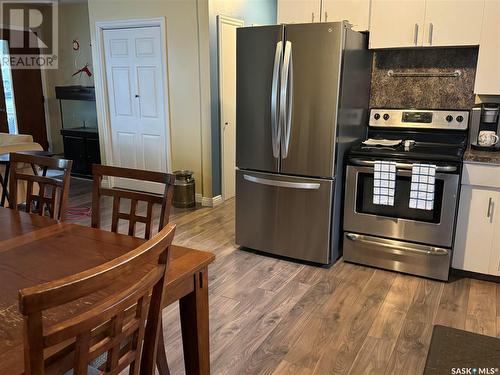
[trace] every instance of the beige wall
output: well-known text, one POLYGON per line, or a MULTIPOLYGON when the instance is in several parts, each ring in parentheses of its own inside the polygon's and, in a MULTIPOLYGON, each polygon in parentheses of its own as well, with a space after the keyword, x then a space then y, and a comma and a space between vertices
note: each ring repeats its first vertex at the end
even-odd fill
POLYGON ((88 9, 86 0, 60 0, 58 9, 59 17, 59 43, 58 66, 58 70, 44 70, 46 107, 50 133, 50 144, 52 152, 63 153, 62 138, 60 134, 61 125, 59 105, 58 101, 55 97, 55 86, 72 85, 93 86, 93 77, 88 78, 86 75, 71 77, 74 72, 89 63, 90 71, 93 72, 92 61, 92 53, 90 43, 90 31, 88 19, 88 9), (73 51, 73 39, 79 40, 80 46, 80 50, 77 52, 73 51))
MULTIPOLYGON (((169 86, 170 127, 173 169, 190 169, 195 172, 196 192, 206 197, 211 197, 210 138, 205 135, 210 133, 209 113, 208 40, 208 23, 199 20, 208 19, 208 9, 207 0, 89 0, 89 20, 96 78, 96 92, 103 92, 99 86, 101 70, 97 62, 97 50, 95 22, 100 21, 137 19, 165 17, 167 40, 167 67, 169 86), (199 69, 201 60, 203 68, 199 69)), ((103 138, 102 120, 98 118, 101 138, 103 138)), ((100 147, 104 163, 106 159, 104 147, 100 147)), ((99 99, 98 101, 98 116, 101 111, 99 99)))

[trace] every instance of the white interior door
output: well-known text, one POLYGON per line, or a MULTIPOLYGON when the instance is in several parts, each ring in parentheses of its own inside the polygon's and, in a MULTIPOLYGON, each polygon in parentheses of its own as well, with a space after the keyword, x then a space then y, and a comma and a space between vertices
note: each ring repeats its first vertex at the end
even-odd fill
POLYGON ((236 146, 236 28, 243 26, 243 21, 222 16, 218 16, 219 43, 219 85, 220 107, 221 135, 221 157, 222 179, 222 195, 223 199, 228 199, 234 197, 235 193, 236 146))
MULTIPOLYGON (((139 27, 107 30, 103 33, 109 108, 113 162, 116 166, 163 172, 167 172, 167 153, 170 146, 167 137, 167 120, 165 114, 165 109, 167 100, 164 89, 163 72, 166 70, 163 65, 161 27, 139 27)), ((147 183, 126 179, 115 179, 114 185, 129 189, 150 191, 160 193, 162 188, 159 184, 147 183)))

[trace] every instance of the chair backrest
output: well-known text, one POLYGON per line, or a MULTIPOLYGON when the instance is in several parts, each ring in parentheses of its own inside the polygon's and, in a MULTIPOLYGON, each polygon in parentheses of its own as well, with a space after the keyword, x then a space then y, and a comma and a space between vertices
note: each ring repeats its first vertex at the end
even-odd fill
POLYGON ((99 165, 93 164, 93 185, 91 226, 95 228, 101 228, 101 214, 100 209, 102 196, 109 196, 113 198, 112 208, 111 229, 112 232, 117 232, 119 220, 126 220, 129 222, 128 231, 128 235, 134 236, 136 231, 136 223, 145 223, 145 238, 149 239, 152 234, 153 212, 153 205, 157 204, 161 206, 158 230, 159 231, 168 223, 173 194, 173 190, 175 179, 174 175, 165 173, 109 166, 99 165), (132 179, 148 182, 152 182, 164 184, 164 190, 162 195, 116 188, 110 188, 102 187, 102 180, 104 176, 132 179), (130 212, 121 212, 120 208, 121 199, 130 199, 130 212), (137 215, 137 206, 140 201, 146 202, 146 216, 137 215))
POLYGON ((65 214, 69 192, 72 165, 72 161, 63 159, 19 153, 10 153, 10 159, 9 194, 10 208, 17 209, 18 195, 18 184, 21 180, 26 182, 26 197, 22 197, 26 204, 25 208, 27 213, 36 213, 42 216, 47 212, 52 219, 63 220, 65 214), (56 170, 62 172, 62 178, 46 177, 47 170, 56 170), (27 165, 31 166, 33 174, 29 174, 24 171, 27 165), (35 193, 35 186, 38 186, 38 193, 35 193))
MULTIPOLYGON (((65 372, 72 368, 75 375, 86 374, 89 364, 97 358, 105 356, 105 363, 100 366, 98 370, 108 373, 118 374, 130 365, 129 374, 154 374, 163 294, 166 282, 166 274, 169 258, 169 248, 174 237, 175 225, 169 224, 153 238, 137 248, 113 260, 83 272, 40 285, 19 290, 19 302, 20 310, 24 317, 24 343, 25 374, 34 375, 65 372), (46 310, 55 308, 77 300, 81 302, 98 292, 102 294, 107 287, 111 291, 102 301, 90 305, 91 308, 44 328, 43 316, 48 314, 46 310)), ((70 304, 64 311, 71 311, 70 304)))

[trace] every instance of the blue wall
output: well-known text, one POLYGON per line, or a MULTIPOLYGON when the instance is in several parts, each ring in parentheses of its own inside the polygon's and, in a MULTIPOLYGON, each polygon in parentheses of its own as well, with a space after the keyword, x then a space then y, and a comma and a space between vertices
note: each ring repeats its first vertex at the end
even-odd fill
POLYGON ((250 26, 254 24, 264 25, 275 24, 277 19, 277 4, 276 0, 209 0, 209 14, 210 52, 210 70, 211 92, 211 116, 212 138, 212 167, 213 189, 213 196, 221 195, 221 161, 220 144, 221 136, 220 132, 219 83, 218 69, 217 26, 217 16, 222 15, 239 19, 244 21, 245 26, 250 26))

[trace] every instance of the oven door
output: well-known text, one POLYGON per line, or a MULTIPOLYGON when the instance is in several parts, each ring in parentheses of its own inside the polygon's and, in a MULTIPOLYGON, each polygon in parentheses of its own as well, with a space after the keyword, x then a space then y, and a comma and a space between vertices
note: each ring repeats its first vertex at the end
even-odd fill
MULTIPOLYGON (((411 164, 403 164, 397 163, 397 170, 394 206, 373 205, 373 187, 374 175, 372 166, 348 165, 346 176, 346 190, 344 210, 344 231, 421 243, 431 245, 451 248, 453 239, 459 182, 459 175, 456 166, 439 166, 436 173, 434 209, 429 211, 409 208, 409 202, 411 179, 411 164), (438 172, 441 171, 454 171, 454 173, 438 172)), ((374 163, 368 161, 360 162, 365 164, 374 163)))

